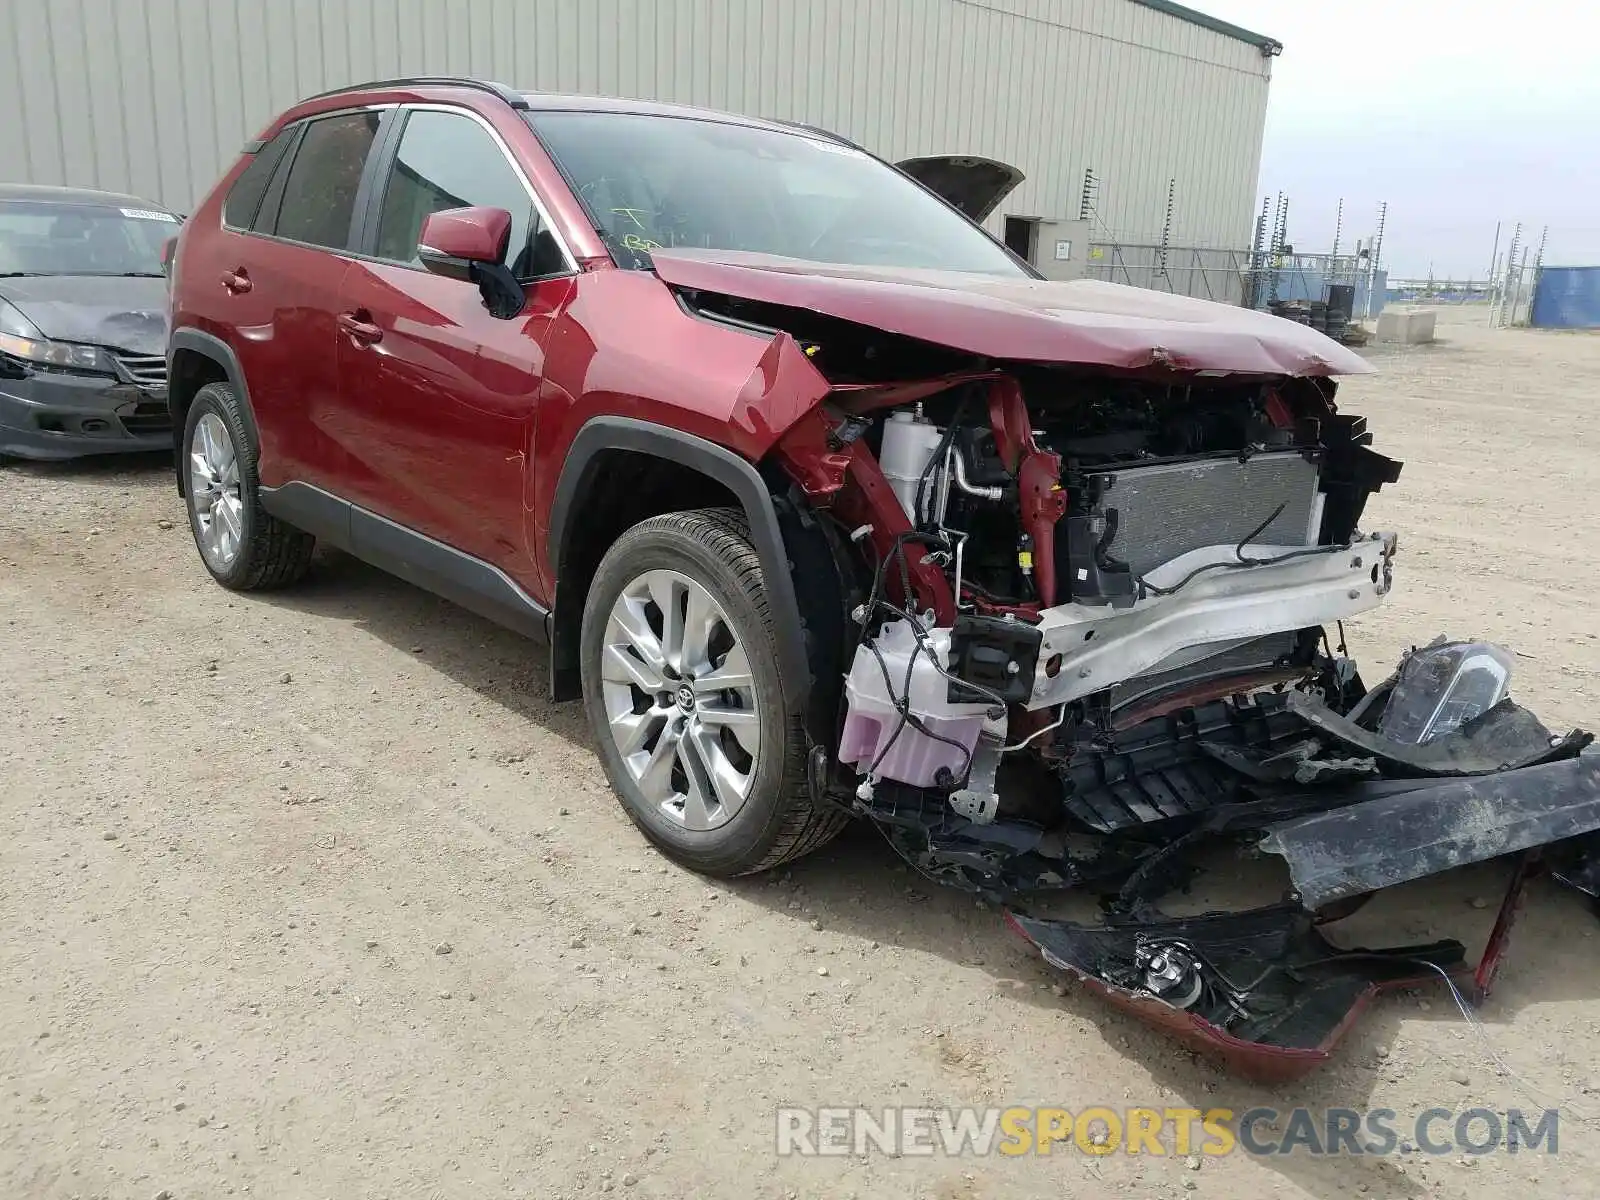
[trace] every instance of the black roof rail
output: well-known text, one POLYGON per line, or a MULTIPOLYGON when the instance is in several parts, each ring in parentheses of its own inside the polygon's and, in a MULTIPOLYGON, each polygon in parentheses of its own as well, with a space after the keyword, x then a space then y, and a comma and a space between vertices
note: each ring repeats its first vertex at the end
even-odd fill
POLYGON ((304 99, 315 100, 352 92, 411 86, 449 86, 469 88, 488 92, 495 95, 516 110, 527 110, 529 106, 526 97, 506 85, 500 83, 464 77, 435 76, 390 79, 351 84, 319 93, 304 99))
POLYGON ((782 119, 771 119, 773 123, 808 133, 847 147, 859 150, 864 149, 852 141, 831 130, 807 123, 782 119))

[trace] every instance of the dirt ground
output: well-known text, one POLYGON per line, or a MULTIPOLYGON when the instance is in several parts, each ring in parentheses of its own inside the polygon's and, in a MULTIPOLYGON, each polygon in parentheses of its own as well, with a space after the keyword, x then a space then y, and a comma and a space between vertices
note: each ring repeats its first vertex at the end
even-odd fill
MULTIPOLYGON (((913 877, 869 830, 857 830, 781 877, 714 884, 666 863, 632 829, 607 790, 579 709, 546 701, 542 652, 491 625, 344 558, 328 559, 299 591, 261 598, 226 594, 201 569, 164 461, 0 468, 0 1196, 9 1197, 557 1198, 613 1194, 646 1197, 1203 1197, 1599 1195, 1600 925, 1575 895, 1537 884, 1497 991, 1482 1013, 1492 1047, 1521 1078, 1502 1077, 1443 990, 1382 999, 1329 1065, 1298 1086, 1243 1085, 1068 986, 1003 928, 998 913, 913 877), (773 1149, 776 1106, 851 1105, 1388 1106, 1405 1117, 1432 1106, 1563 1107, 1559 1154, 1325 1159, 1206 1159, 1197 1172, 1176 1156, 778 1159, 773 1149)), ((1401 530, 1396 593, 1386 610, 1350 629, 1352 651, 1380 677, 1404 646, 1444 632, 1499 640, 1520 652, 1516 694, 1554 726, 1597 721, 1600 441, 1592 411, 1600 338, 1484 329, 1481 315, 1445 313, 1436 346, 1370 352, 1383 373, 1350 381, 1341 397, 1408 466, 1366 523, 1401 530)), ((1507 870, 1497 863, 1410 890, 1399 901, 1407 931, 1484 935, 1507 870)))

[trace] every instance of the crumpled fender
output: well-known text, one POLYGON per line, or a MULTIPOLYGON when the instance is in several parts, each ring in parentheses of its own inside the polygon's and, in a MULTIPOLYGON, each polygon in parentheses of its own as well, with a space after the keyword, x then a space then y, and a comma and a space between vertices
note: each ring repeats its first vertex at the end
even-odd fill
POLYGON ((749 377, 739 391, 729 415, 729 423, 767 447, 805 415, 814 411, 829 394, 830 385, 809 359, 797 341, 786 332, 779 332, 763 352, 749 377))

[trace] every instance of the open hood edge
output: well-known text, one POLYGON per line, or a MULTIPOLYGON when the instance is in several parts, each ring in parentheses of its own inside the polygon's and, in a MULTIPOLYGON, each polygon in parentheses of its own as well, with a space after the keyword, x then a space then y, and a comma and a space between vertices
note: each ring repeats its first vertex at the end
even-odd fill
POLYGON ((973 156, 939 155, 908 159, 895 164, 900 170, 940 196, 975 222, 983 222, 1007 195, 1023 182, 1025 176, 1019 168, 995 160, 973 156))

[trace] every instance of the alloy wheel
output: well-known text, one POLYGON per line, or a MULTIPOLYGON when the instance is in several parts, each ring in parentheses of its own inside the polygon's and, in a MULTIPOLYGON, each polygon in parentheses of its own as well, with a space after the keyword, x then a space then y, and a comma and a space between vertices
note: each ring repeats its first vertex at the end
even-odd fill
POLYGON ((243 507, 237 451, 225 422, 214 412, 205 412, 196 423, 189 449, 189 489, 199 547, 210 566, 217 571, 226 571, 238 557, 242 541, 243 507))
POLYGON ((688 830, 714 830, 735 817, 750 795, 761 751, 760 716, 747 653, 724 609, 704 586, 679 571, 660 569, 639 574, 621 591, 610 612, 601 651, 601 682, 609 732, 625 768, 648 803, 688 830))

